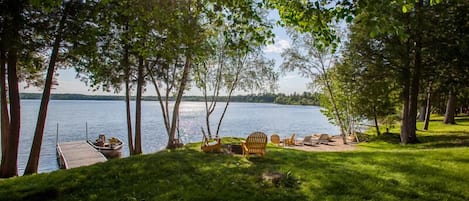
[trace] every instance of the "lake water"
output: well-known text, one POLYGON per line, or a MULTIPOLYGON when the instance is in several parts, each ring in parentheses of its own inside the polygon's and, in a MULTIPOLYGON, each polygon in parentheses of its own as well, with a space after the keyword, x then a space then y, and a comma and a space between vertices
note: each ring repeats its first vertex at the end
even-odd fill
MULTIPOLYGON (((89 138, 94 139, 101 133, 105 133, 108 137, 113 136, 118 137, 127 143, 127 132, 125 110, 125 101, 74 101, 52 100, 50 104, 43 142, 39 167, 39 172, 48 172, 58 169, 55 149, 57 129, 57 124, 59 125, 58 140, 62 142, 67 141, 86 140, 86 122, 88 125, 89 138)), ((262 131, 269 135, 275 133, 285 137, 295 133, 300 137, 313 133, 339 134, 339 129, 328 122, 326 117, 320 113, 320 107, 312 106, 295 106, 259 103, 231 103, 221 127, 220 137, 228 136, 245 137, 255 131, 262 131)), ((165 131, 159 103, 152 101, 143 101, 142 106, 142 137, 144 153, 151 153, 165 148, 168 137, 165 131)), ((204 119, 205 109, 204 102, 183 102, 181 106, 180 129, 184 143, 202 141, 200 127, 205 125, 204 119)), ((22 123, 18 167, 21 175, 28 159, 40 101, 36 100, 22 100, 22 123)), ((222 104, 218 103, 218 107, 213 116, 218 117, 222 110, 222 104)), ((122 151, 123 157, 128 156, 128 148, 126 143, 122 151)))

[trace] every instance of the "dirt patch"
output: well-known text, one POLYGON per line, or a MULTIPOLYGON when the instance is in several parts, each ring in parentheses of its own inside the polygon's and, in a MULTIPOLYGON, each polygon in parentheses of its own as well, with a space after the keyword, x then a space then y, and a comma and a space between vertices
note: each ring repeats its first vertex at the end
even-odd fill
POLYGON ((320 152, 337 152, 348 151, 352 151, 357 149, 357 145, 356 147, 355 144, 349 142, 349 144, 344 144, 341 136, 333 136, 331 140, 328 144, 315 144, 311 146, 309 145, 284 146, 286 147, 284 148, 293 149, 306 151, 313 152, 315 151, 320 152))

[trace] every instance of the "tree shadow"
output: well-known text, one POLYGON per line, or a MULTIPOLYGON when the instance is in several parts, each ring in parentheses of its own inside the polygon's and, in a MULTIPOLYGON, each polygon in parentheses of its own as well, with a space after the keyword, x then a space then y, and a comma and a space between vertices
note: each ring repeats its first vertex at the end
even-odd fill
MULTIPOLYGON (((430 131, 434 135, 417 134, 417 137, 420 142, 415 144, 407 145, 412 146, 416 148, 423 148, 427 149, 432 148, 444 148, 461 147, 465 147, 469 146, 469 131, 430 131)), ((369 142, 383 142, 396 145, 400 145, 400 134, 396 133, 385 133, 379 136, 370 136, 369 142)))
POLYGON ((19 191, 17 197, 7 196, 0 198, 0 200, 126 200, 253 200, 306 200, 306 196, 296 188, 280 187, 269 185, 262 181, 261 176, 265 169, 265 164, 269 161, 264 158, 253 157, 248 160, 243 157, 224 154, 204 153, 197 150, 184 149, 173 151, 166 151, 154 154, 131 157, 111 161, 87 167, 49 173, 55 179, 43 186, 30 186, 22 191, 30 192, 24 196, 19 191), (58 175, 69 175, 59 180, 58 175))
POLYGON ((469 146, 469 134, 465 135, 467 136, 459 135, 441 135, 423 136, 419 136, 419 140, 422 142, 421 145, 422 148, 442 148, 461 147, 465 147, 469 146))

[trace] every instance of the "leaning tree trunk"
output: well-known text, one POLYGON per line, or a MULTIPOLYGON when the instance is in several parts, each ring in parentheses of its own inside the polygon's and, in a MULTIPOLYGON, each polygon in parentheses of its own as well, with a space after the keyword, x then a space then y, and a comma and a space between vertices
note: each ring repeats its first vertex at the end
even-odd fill
POLYGON ((378 118, 376 114, 376 106, 374 106, 374 120, 376 131, 378 136, 381 134, 380 131, 379 127, 378 118))
POLYGON ((327 89, 330 96, 330 100, 332 104, 336 120, 339 125, 341 131, 341 135, 343 140, 343 144, 348 144, 347 142, 347 138, 346 133, 343 122, 339 114, 338 108, 334 97, 333 94, 334 94, 332 90, 331 86, 328 79, 329 79, 326 73, 326 71, 323 67, 323 73, 324 84, 325 84, 327 89))
POLYGON ((0 90, 0 96, 1 130, 1 152, 0 173, 3 168, 6 158, 6 151, 9 132, 10 118, 10 116, 8 111, 7 94, 6 96, 7 91, 6 76, 6 59, 5 52, 0 50, 0 85, 1 83, 0 90))
POLYGON ((137 85, 136 107, 135 124, 135 144, 134 153, 136 154, 140 154, 142 153, 142 149, 141 142, 142 142, 141 137, 141 106, 142 94, 144 78, 143 73, 144 75, 143 68, 143 58, 139 58, 138 72, 137 85))
POLYGON ((223 120, 229 106, 231 99, 233 93, 239 80, 239 72, 240 74, 239 70, 238 73, 237 73, 234 81, 232 85, 231 84, 231 88, 227 98, 225 106, 218 122, 216 133, 216 137, 218 140, 219 136, 219 133, 221 126, 223 120))
POLYGON ((454 92, 450 91, 449 94, 449 98, 447 103, 445 115, 444 122, 446 124, 455 124, 455 110, 456 100, 456 96, 454 92))
POLYGON ((52 51, 47 72, 45 85, 41 100, 40 108, 39 110, 34 137, 32 145, 31 150, 24 174, 27 175, 37 173, 43 137, 46 120, 47 117, 48 105, 50 98, 54 72, 59 49, 62 38, 62 31, 64 27, 67 15, 67 8, 65 8, 59 24, 56 37, 54 42, 52 51))
POLYGON ((168 149, 172 149, 176 148, 175 135, 177 124, 177 120, 179 116, 179 108, 182 98, 182 96, 186 87, 190 70, 191 64, 190 58, 186 58, 186 61, 184 67, 182 76, 176 98, 173 110, 172 120, 171 123, 170 131, 168 134, 168 142, 167 147, 168 149))
POLYGON ((432 86, 432 82, 430 82, 427 94, 426 108, 425 117, 424 125, 423 130, 428 130, 430 118, 431 110, 431 94, 432 86))

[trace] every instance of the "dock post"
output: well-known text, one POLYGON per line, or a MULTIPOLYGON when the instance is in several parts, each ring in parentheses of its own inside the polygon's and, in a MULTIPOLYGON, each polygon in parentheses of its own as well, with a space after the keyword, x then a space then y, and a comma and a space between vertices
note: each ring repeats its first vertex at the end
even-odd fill
POLYGON ((86 132, 85 130, 86 136, 86 141, 88 141, 89 140, 88 135, 88 126, 86 121, 85 124, 86 132))
POLYGON ((59 130, 59 124, 57 121, 56 130, 56 146, 58 144, 59 130))

